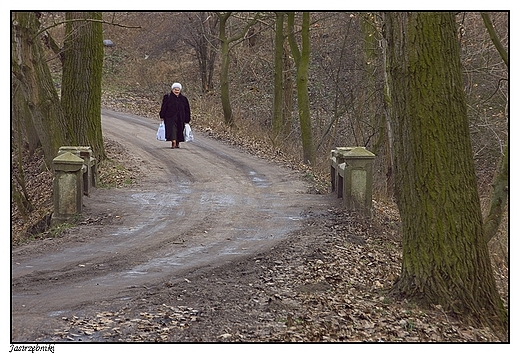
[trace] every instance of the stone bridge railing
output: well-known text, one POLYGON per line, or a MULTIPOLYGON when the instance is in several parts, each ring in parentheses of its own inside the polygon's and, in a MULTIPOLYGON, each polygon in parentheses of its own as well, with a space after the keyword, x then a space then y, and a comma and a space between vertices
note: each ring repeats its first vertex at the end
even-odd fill
POLYGON ((92 188, 96 186, 97 173, 96 160, 92 155, 92 151, 90 147, 86 146, 64 146, 59 149, 57 157, 53 161, 54 178, 53 185, 53 195, 54 211, 51 220, 51 225, 68 222, 82 212, 82 201, 83 195, 89 196, 92 188))
POLYGON ((375 155, 363 147, 339 147, 331 151, 330 158, 330 168, 331 186, 332 192, 337 194, 338 198, 343 198, 343 205, 349 210, 353 210, 360 211, 369 217, 371 216, 372 202, 373 166, 375 155))

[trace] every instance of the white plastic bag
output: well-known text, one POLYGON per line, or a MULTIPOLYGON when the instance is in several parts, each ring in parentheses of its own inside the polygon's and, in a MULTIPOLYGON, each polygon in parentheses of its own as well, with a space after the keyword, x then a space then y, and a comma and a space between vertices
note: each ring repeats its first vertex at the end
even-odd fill
POLYGON ((158 129, 156 137, 157 137, 157 140, 164 141, 166 141, 165 134, 165 127, 163 122, 162 121, 158 129))
POLYGON ((184 133, 184 138, 185 142, 192 142, 194 141, 193 132, 189 124, 185 124, 184 133))

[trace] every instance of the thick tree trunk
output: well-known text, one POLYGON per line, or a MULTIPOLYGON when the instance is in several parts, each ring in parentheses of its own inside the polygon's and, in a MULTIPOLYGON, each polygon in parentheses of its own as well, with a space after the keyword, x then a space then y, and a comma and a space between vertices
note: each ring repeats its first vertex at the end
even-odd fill
POLYGON ((24 91, 21 84, 17 79, 13 79, 12 82, 12 91, 11 89, 12 98, 11 102, 13 103, 11 109, 12 114, 11 119, 11 125, 15 134, 20 134, 21 140, 18 148, 22 149, 25 144, 27 144, 29 151, 29 155, 32 155, 40 144, 38 133, 34 126, 31 110, 24 94, 24 91))
POLYGON ((17 154, 16 164, 11 166, 12 170, 11 191, 12 198, 15 202, 20 213, 25 220, 31 211, 35 210, 33 205, 32 205, 30 196, 27 190, 26 185, 22 154, 24 142, 23 141, 23 130, 20 123, 20 115, 15 115, 11 117, 12 122, 12 142, 14 146, 10 147, 15 150, 17 154))
POLYGON ((101 86, 103 59, 102 16, 100 12, 67 12, 66 37, 64 44, 64 56, 62 86, 62 106, 67 118, 70 130, 73 136, 72 144, 82 146, 90 146, 95 157, 100 161, 106 157, 103 143, 101 123, 101 86))
POLYGON ((401 275, 395 286, 397 291, 407 297, 433 305, 440 305, 456 314, 465 315, 483 322, 504 325, 507 321, 507 314, 497 291, 484 234, 471 146, 455 21, 452 13, 400 13, 385 13, 388 47, 388 68, 392 109, 391 122, 394 135, 397 200, 402 220, 403 254, 401 275))
MULTIPOLYGON (((37 34, 41 27, 35 12, 17 12, 13 14, 12 33, 13 38, 11 67, 12 69, 13 87, 16 87, 16 93, 13 97, 13 113, 20 114, 30 114, 34 128, 37 133, 44 152, 46 164, 50 167, 59 149, 68 139, 68 131, 65 117, 62 111, 59 98, 43 53, 41 42, 37 34)), ((28 119, 22 118, 27 123, 28 119)), ((30 127, 28 131, 34 129, 30 127)))

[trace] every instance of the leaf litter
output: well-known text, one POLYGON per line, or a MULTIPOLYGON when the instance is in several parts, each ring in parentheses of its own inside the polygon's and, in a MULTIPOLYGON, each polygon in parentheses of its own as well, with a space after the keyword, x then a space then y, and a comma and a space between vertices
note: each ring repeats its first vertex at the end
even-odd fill
POLYGON ((67 329, 57 331, 53 340, 125 342, 360 342, 383 343, 434 342, 502 342, 508 339, 488 328, 477 328, 464 323, 444 312, 440 306, 424 309, 406 301, 396 299, 388 293, 400 272, 400 245, 397 235, 398 215, 392 212, 382 213, 371 221, 339 208, 330 208, 328 215, 313 215, 312 211, 308 212, 305 228, 294 234, 269 251, 238 262, 203 271, 197 271, 184 278, 149 287, 139 300, 132 300, 116 312, 101 311, 93 318, 63 318, 67 329))
MULTIPOLYGON (((394 299, 388 292, 399 275, 401 261, 398 210, 392 202, 374 201, 374 217, 370 222, 341 208, 331 207, 327 215, 316 215, 308 211, 305 228, 292 235, 272 249, 255 257, 209 270, 198 271, 182 279, 169 281, 149 288, 118 308, 100 311, 94 316, 75 315, 61 318, 63 325, 48 339, 53 341, 142 342, 508 342, 508 334, 502 335, 487 327, 479 328, 471 326, 452 317, 438 305, 426 310, 404 300, 394 299)), ((322 193, 327 190, 326 176, 320 176, 276 151, 269 151, 265 147, 269 145, 249 139, 236 139, 234 134, 209 128, 203 132, 261 157, 298 169, 307 175, 314 175, 315 189, 309 192, 322 193)), ((124 188, 124 180, 139 180, 139 161, 131 161, 135 166, 123 171, 109 165, 104 176, 108 184, 124 188), (110 174, 110 168, 118 172, 110 174)), ((51 173, 40 174, 41 159, 33 159, 28 179, 38 183, 34 190, 50 191, 51 173)), ((508 268, 496 266, 495 271, 498 289, 507 306, 509 297, 508 268)), ((116 142, 106 141, 107 154, 115 161, 128 161, 128 153, 116 142)), ((23 234, 32 220, 24 221, 14 213, 12 217, 14 235, 23 234)), ((50 194, 35 197, 38 210, 50 210, 50 194)), ((147 108, 140 114, 145 116, 153 110, 147 108)))

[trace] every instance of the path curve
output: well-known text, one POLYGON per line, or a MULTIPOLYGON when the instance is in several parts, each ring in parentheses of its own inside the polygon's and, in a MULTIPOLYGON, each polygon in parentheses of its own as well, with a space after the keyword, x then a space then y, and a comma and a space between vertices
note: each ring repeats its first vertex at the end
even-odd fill
POLYGON ((132 187, 121 189, 95 189, 90 197, 84 198, 84 216, 104 216, 106 223, 81 225, 72 229, 64 239, 39 241, 13 249, 11 270, 12 307, 11 340, 17 342, 41 340, 61 318, 81 309, 102 307, 132 297, 135 288, 183 277, 185 273, 193 269, 218 265, 259 252, 273 246, 290 233, 302 227, 302 221, 309 210, 326 210, 327 197, 305 193, 309 186, 301 181, 298 173, 252 156, 194 132, 195 142, 182 144, 182 149, 169 149, 169 142, 156 141, 155 134, 158 123, 146 118, 104 110, 102 114, 103 135, 119 142, 141 162, 146 175, 145 180, 132 187))

